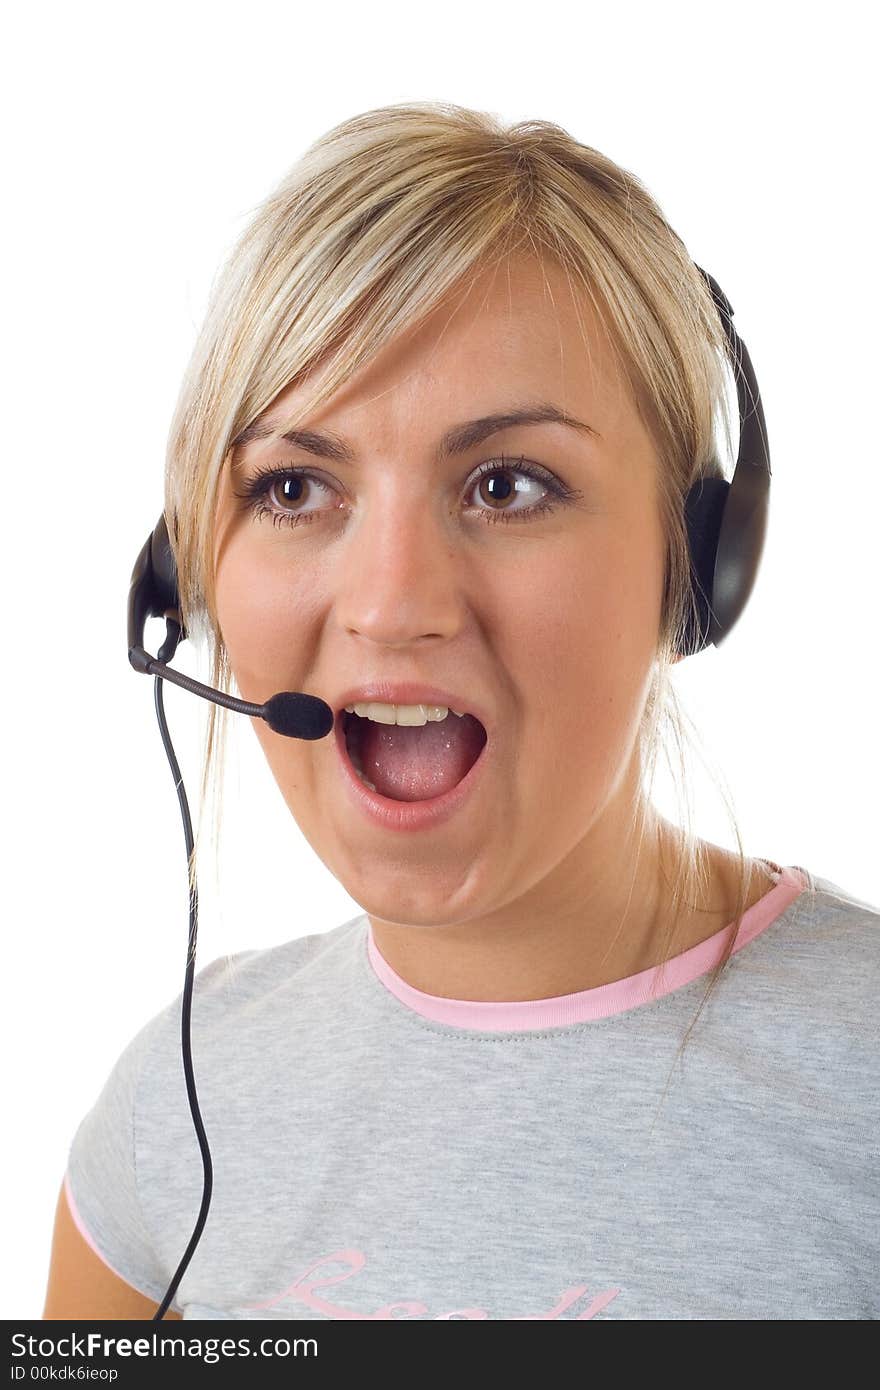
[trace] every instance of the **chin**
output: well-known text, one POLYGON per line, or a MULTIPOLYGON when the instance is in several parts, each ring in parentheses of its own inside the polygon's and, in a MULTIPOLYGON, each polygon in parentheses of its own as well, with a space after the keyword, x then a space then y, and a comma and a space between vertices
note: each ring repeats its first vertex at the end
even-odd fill
POLYGON ((490 909, 476 897, 473 885, 450 885, 439 879, 432 883, 419 882, 418 874, 408 873, 405 889, 401 891, 400 874, 407 871, 395 870, 390 873, 387 888, 376 885, 367 890, 360 886, 340 880, 348 893, 371 918, 392 925, 419 927, 439 927, 464 925, 475 919, 483 917, 490 909))

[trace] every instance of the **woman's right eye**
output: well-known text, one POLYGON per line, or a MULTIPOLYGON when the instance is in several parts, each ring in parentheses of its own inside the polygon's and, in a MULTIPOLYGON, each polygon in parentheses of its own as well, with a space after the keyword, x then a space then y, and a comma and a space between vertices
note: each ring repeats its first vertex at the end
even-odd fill
POLYGON ((309 496, 310 484, 326 491, 330 488, 323 480, 305 470, 269 468, 255 473, 235 495, 246 503, 257 519, 268 516, 272 519, 274 525, 295 525, 312 520, 316 512, 287 510, 291 504, 296 505, 309 496))

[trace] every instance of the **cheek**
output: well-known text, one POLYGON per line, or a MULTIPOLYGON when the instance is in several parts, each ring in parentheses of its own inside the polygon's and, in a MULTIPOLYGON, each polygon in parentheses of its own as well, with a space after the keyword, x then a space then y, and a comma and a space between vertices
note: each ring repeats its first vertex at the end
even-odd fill
MULTIPOLYGON (((283 572, 270 547, 255 545, 246 533, 233 536, 223 548, 215 570, 217 614, 230 665, 242 698, 259 704, 279 691, 300 688, 300 668, 308 638, 308 616, 304 611, 303 597, 292 581, 289 562, 283 572)), ((313 744, 277 735, 260 717, 249 720, 277 785, 293 813, 293 795, 298 792, 308 774, 308 762, 313 744)))
POLYGON ((526 720, 520 751, 542 768, 542 782, 547 791, 574 782, 584 790, 591 776, 602 781, 614 776, 631 749, 649 690, 655 656, 662 598, 663 554, 656 537, 648 533, 641 548, 608 532, 587 551, 583 546, 575 547, 553 574, 530 567, 509 597, 508 612, 514 615, 506 658, 522 693, 526 720))
POLYGON ((301 654, 303 643, 303 618, 301 598, 290 576, 289 567, 282 577, 265 548, 247 544, 246 538, 235 537, 224 550, 215 574, 218 619, 235 678, 244 698, 257 701, 289 686, 295 662, 301 654))

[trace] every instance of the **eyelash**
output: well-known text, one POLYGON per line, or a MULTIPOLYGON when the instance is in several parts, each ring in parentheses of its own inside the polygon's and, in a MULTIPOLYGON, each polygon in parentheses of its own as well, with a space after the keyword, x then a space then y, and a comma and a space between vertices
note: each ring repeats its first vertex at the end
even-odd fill
MULTIPOLYGON (((490 509, 477 509, 489 523, 530 520, 541 514, 545 515, 555 510, 557 506, 572 503, 583 494, 569 487, 553 475, 527 463, 524 456, 514 459, 502 455, 500 459, 483 463, 473 477, 472 488, 487 474, 506 471, 521 472, 548 489, 555 500, 544 499, 540 502, 518 512, 494 512, 490 509)), ((295 467, 281 468, 274 467, 261 470, 248 480, 241 491, 235 491, 234 495, 244 501, 257 520, 269 515, 274 525, 296 526, 302 522, 311 522, 320 512, 287 513, 265 504, 262 499, 267 496, 275 482, 293 477, 304 477, 318 483, 321 488, 329 486, 324 480, 305 469, 295 467)))

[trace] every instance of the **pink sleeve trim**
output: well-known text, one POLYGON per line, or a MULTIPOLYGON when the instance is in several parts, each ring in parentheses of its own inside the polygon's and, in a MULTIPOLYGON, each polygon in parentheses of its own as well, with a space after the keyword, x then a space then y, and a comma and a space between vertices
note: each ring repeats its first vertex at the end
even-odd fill
MULTIPOLYGON (((400 1002, 427 1019, 471 1029, 500 1032, 543 1028, 597 1019, 620 1013, 659 998, 707 973, 718 963, 724 950, 729 924, 704 941, 661 964, 625 978, 595 988, 551 998, 525 1001, 472 1001, 440 997, 423 992, 405 982, 380 954, 367 916, 367 955, 377 977, 400 1002)), ((807 875, 799 866, 781 867, 768 862, 777 875, 777 883, 744 914, 733 949, 736 954, 776 920, 810 883, 807 875)))
MULTIPOLYGON (((74 1198, 70 1181, 69 1172, 65 1172, 64 1189, 71 1216, 77 1229, 87 1244, 109 1270, 127 1285, 151 1300, 156 1301, 154 1293, 141 1287, 136 1284, 113 1265, 94 1241, 81 1216, 74 1198)), ((176 1311, 180 1311, 176 1303, 172 1302, 172 1308, 176 1311)))

